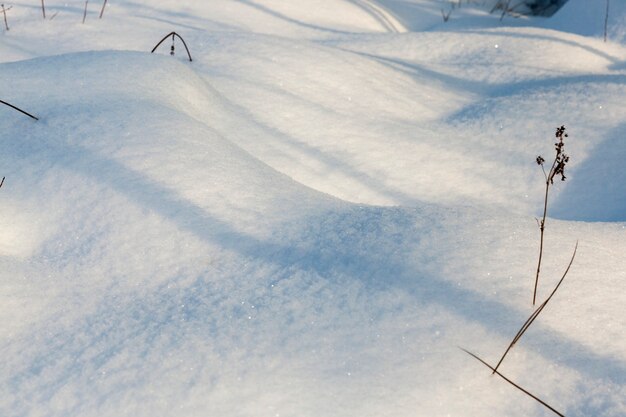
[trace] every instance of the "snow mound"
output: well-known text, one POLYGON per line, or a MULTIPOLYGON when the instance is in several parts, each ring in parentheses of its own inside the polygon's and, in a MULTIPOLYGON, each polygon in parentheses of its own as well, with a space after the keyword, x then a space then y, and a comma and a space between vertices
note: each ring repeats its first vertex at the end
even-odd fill
POLYGON ((0 194, 0 416, 281 416, 326 417, 483 416, 540 417, 548 411, 490 374, 457 346, 467 347, 493 364, 529 314, 539 235, 535 214, 542 207, 543 175, 533 160, 541 153, 549 161, 556 125, 568 126, 568 181, 554 185, 538 299, 544 299, 560 277, 578 240, 577 257, 561 289, 504 363, 501 372, 572 417, 623 417, 626 412, 626 324, 622 306, 626 289, 623 155, 626 49, 618 43, 540 27, 548 20, 500 20, 464 3, 448 23, 439 22, 442 2, 425 0, 307 0, 112 1, 102 21, 90 14, 82 25, 84 1, 49 6, 59 17, 44 20, 30 0, 16 0, 0 50, 0 78, 8 81, 1 97, 41 117, 36 122, 4 106, 0 107, 0 175, 8 177, 0 194), (172 28, 184 35, 195 59, 146 52, 172 28))

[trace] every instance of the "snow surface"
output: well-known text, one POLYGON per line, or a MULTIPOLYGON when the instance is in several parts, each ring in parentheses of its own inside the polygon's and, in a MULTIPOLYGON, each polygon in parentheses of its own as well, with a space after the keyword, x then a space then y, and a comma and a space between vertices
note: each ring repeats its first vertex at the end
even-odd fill
POLYGON ((533 160, 540 154, 551 160, 556 126, 567 125, 568 179, 552 188, 539 299, 544 300, 563 273, 577 240, 580 248, 566 280, 550 304, 503 363, 501 372, 569 416, 626 416, 626 176, 622 167, 626 152, 626 6, 612 0, 608 43, 603 42, 605 2, 571 0, 551 19, 517 19, 487 14, 494 1, 462 2, 445 24, 440 13, 451 4, 434 0, 314 0, 110 1, 100 21, 100 4, 91 2, 83 25, 83 1, 46 2, 47 20, 42 20, 40 2, 16 0, 7 14, 10 30, 0 34, 0 98, 39 116, 38 122, 0 105, 0 176, 8 177, 0 191, 0 416, 309 416, 540 417, 554 414, 498 378, 457 347, 467 348, 494 364, 530 313, 543 197, 543 175, 533 160), (169 40, 151 55, 154 45, 173 29, 185 38, 194 60, 189 63, 178 41, 175 58, 168 56, 169 40))

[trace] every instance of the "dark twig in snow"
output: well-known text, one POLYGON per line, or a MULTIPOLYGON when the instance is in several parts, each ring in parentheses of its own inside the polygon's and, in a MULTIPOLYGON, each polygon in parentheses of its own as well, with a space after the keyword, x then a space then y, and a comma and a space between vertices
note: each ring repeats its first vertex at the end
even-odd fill
POLYGON ((88 0, 86 0, 85 3, 83 18, 82 23, 84 24, 86 19, 88 4, 88 0))
POLYGON ((607 38, 608 25, 609 11, 609 5, 610 1, 608 0, 606 0, 606 10, 605 14, 604 31, 604 41, 606 44, 607 38))
POLYGON ((453 9, 450 9, 446 14, 442 8, 441 11, 442 17, 444 22, 446 22, 448 21, 453 9))
POLYGON ((164 38, 160 40, 152 50, 151 53, 155 53, 154 52, 167 38, 171 36, 172 41, 172 45, 171 54, 172 56, 174 53, 174 46, 173 44, 175 37, 178 37, 182 42, 186 50, 190 63, 192 60, 192 58, 186 43, 182 37, 175 32, 170 32, 172 33, 167 34, 164 38))
POLYGON ((564 415, 555 409, 544 401, 512 381, 497 371, 490 365, 482 359, 476 355, 469 351, 463 348, 459 348, 476 359, 482 363, 503 379, 516 388, 532 398, 556 414, 561 417, 565 417, 564 415))
POLYGON ((543 253, 544 239, 545 224, 547 216, 549 189, 554 183, 554 177, 560 174, 562 182, 566 179, 564 172, 566 164, 569 162, 569 156, 564 153, 564 138, 568 137, 565 127, 562 126, 556 129, 555 135, 558 141, 555 145, 556 156, 548 173, 546 173, 544 166, 545 159, 539 155, 536 159, 537 164, 541 166, 546 181, 543 216, 539 226, 540 228, 540 245, 538 262, 537 267, 533 295, 533 306, 536 302, 537 289, 543 253))
POLYGON ((103 15, 107 2, 107 0, 104 0, 101 10, 99 17, 99 19, 102 19, 103 15))
POLYGON ((0 100, 0 103, 4 104, 36 120, 40 120, 38 118, 27 112, 9 103, 2 100, 0 100))
POLYGON ((7 22, 6 12, 12 8, 12 6, 10 6, 7 8, 5 8, 4 4, 1 4, 1 11, 3 15, 4 19, 4 23, 5 25, 6 31, 9 31, 8 20, 7 22))
POLYGON ((494 373, 496 373, 499 367, 508 353, 519 340, 526 331, 542 311, 554 295, 558 289, 568 273, 576 255, 578 244, 576 241, 576 245, 569 263, 564 273, 554 289, 550 295, 532 314, 526 321, 521 328, 517 333, 497 364, 494 369, 494 373))

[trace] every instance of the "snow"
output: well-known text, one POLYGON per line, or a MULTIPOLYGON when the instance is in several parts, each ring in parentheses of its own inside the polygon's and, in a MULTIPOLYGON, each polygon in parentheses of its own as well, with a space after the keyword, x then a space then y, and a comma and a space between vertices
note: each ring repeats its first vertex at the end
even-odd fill
POLYGON ((458 347, 467 348, 494 365, 533 308, 531 302, 538 251, 544 179, 535 157, 553 158, 554 128, 567 125, 568 179, 552 187, 539 297, 543 301, 560 278, 578 241, 576 258, 561 289, 503 363, 501 372, 570 417, 597 416, 617 417, 626 414, 626 350, 624 305, 626 290, 626 179, 623 174, 626 77, 626 8, 612 1, 608 42, 603 42, 603 14, 584 0, 571 0, 550 19, 489 16, 490 1, 463 3, 445 24, 440 14, 450 3, 433 0, 216 0, 209 2, 122 0, 109 2, 101 21, 99 4, 90 1, 87 18, 82 25, 84 2, 46 3, 48 19, 43 21, 39 2, 17 0, 6 14, 10 30, 0 34, 0 98, 38 116, 39 122, 0 105, 0 176, 7 176, 0 195, 0 416, 430 416, 545 416, 554 414, 500 379, 458 347), (189 62, 179 41, 174 58, 168 55, 169 39, 152 55, 152 47, 172 29, 185 38, 194 60, 189 62))

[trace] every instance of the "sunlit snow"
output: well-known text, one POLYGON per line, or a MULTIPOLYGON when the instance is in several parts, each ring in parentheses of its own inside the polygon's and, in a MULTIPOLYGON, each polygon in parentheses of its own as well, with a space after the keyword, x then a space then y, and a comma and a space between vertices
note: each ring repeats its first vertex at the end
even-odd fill
POLYGON ((605 1, 570 0, 552 18, 489 15, 496 0, 461 2, 443 22, 451 2, 434 0, 110 0, 100 20, 101 4, 85 1, 45 2, 47 19, 43 19, 40 1, 15 0, 6 14, 9 29, 0 33, 0 98, 37 116, 38 122, 0 104, 0 218, 0 417, 30 416, 471 417, 541 417, 555 414, 497 377, 458 347, 467 348, 494 365, 533 309, 532 300, 545 181, 535 157, 553 158, 555 128, 567 126, 568 178, 551 189, 539 299, 545 299, 562 275, 578 240, 578 252, 569 274, 553 300, 505 360, 499 371, 570 417, 623 417, 626 413, 626 175, 622 166, 626 153, 626 5, 612 0, 604 43, 605 1), (194 59, 190 63, 179 40, 171 57, 169 38, 151 55, 155 43, 173 30, 184 38, 194 59))

